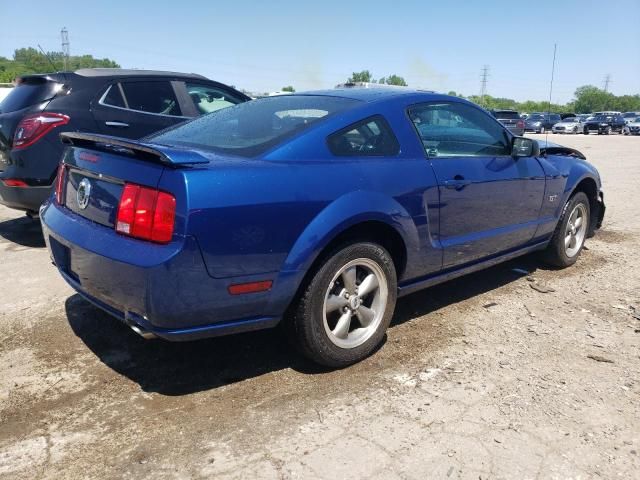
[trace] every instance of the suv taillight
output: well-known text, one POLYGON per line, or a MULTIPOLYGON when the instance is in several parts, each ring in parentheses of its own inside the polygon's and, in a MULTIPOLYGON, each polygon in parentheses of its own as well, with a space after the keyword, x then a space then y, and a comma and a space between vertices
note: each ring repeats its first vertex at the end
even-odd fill
POLYGON ((126 183, 121 195, 116 222, 116 231, 126 235, 159 243, 167 243, 171 240, 174 227, 176 204, 175 197, 168 193, 154 189, 134 184, 126 183))
POLYGON ((13 148, 24 148, 32 145, 54 128, 68 123, 70 119, 69 116, 57 113, 45 112, 28 115, 21 120, 16 129, 13 142, 13 148))
POLYGON ((525 122, 523 120, 519 120, 516 125, 518 129, 519 128, 524 128, 525 126, 525 122))
POLYGON ((64 185, 66 174, 66 169, 64 163, 61 162, 59 165, 57 174, 56 179, 55 192, 55 196, 56 200, 59 205, 64 205, 64 200, 63 195, 64 189, 64 185))

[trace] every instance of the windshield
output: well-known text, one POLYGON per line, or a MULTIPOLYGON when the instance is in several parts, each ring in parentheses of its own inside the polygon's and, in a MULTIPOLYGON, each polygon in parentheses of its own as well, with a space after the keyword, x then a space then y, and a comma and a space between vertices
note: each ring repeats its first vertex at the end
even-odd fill
POLYGON ((595 117, 594 120, 597 121, 604 122, 609 121, 613 118, 611 116, 599 115, 595 117))
POLYGON ((543 115, 535 114, 537 115, 531 115, 526 119, 529 120, 542 120, 544 119, 543 115))
POLYGON ((629 112, 624 114, 623 113, 623 118, 634 118, 638 116, 639 115, 633 112, 629 112))
POLYGON ((517 112, 513 111, 494 111, 493 113, 496 118, 501 119, 515 119, 520 120, 521 118, 519 114, 517 112))
POLYGON ((149 138, 156 143, 179 145, 202 148, 244 156, 254 156, 264 152, 286 138, 307 128, 318 120, 349 107, 360 101, 340 97, 301 95, 284 95, 255 100, 226 108, 206 115, 149 138))

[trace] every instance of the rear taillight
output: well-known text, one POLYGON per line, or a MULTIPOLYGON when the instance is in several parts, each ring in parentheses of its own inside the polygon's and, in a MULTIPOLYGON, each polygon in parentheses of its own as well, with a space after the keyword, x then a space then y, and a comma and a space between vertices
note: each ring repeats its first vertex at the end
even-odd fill
POLYGON ((523 120, 519 120, 517 123, 517 128, 524 128, 525 126, 525 124, 523 120))
POLYGON ((119 205, 116 223, 116 231, 125 235, 161 243, 167 243, 172 239, 175 219, 176 201, 173 195, 155 189, 127 183, 122 192, 119 205))
POLYGON ((18 179, 2 179, 2 181, 6 186, 13 187, 19 187, 23 188, 28 186, 28 185, 25 181, 18 179))
POLYGON ((61 162, 59 165, 57 174, 56 178, 55 195, 56 200, 59 205, 64 205, 64 200, 63 196, 64 192, 64 185, 66 174, 66 169, 64 163, 61 162))
POLYGON ((67 124, 70 120, 69 116, 57 113, 44 112, 42 113, 28 115, 23 118, 18 125, 15 132, 13 144, 13 148, 19 149, 32 145, 50 131, 59 126, 67 124))

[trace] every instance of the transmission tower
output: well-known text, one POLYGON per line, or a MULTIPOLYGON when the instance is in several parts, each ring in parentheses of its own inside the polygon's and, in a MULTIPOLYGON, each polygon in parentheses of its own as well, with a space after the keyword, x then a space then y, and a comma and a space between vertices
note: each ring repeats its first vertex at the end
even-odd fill
POLYGON ((604 91, 608 93, 608 89, 611 82, 611 75, 609 74, 607 74, 603 82, 604 86, 604 91))
POLYGON ((481 72, 481 85, 480 102, 484 107, 484 99, 486 92, 487 81, 489 74, 489 67, 488 65, 484 65, 481 72))
POLYGON ((70 44, 68 35, 68 31, 65 26, 61 31, 61 38, 62 48, 63 60, 64 70, 66 71, 68 67, 68 62, 70 54, 70 44))

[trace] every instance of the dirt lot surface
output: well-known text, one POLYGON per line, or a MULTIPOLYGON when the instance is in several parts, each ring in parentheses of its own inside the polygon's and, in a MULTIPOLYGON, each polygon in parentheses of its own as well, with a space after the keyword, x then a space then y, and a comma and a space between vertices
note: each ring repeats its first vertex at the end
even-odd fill
POLYGON ((385 345, 370 359, 341 371, 323 372, 293 354, 276 330, 183 344, 147 341, 76 296, 52 267, 38 226, 10 209, 0 209, 0 477, 16 479, 105 478, 382 478, 386 479, 463 478, 640 478, 640 231, 640 137, 553 137, 553 141, 581 149, 601 171, 608 210, 603 230, 590 241, 576 266, 559 272, 545 268, 533 257, 526 257, 401 299, 385 345))

